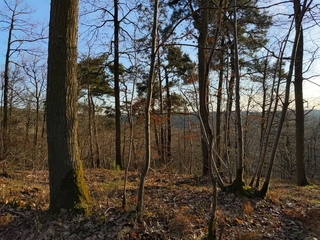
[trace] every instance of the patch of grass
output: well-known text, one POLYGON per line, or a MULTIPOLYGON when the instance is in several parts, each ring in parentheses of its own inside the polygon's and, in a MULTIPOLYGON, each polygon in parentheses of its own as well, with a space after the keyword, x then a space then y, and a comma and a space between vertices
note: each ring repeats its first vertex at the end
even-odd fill
POLYGON ((316 205, 320 205, 320 199, 314 198, 313 199, 309 199, 307 200, 311 203, 309 204, 316 205))
POLYGON ((0 178, 0 204, 7 204, 20 209, 29 209, 46 210, 48 207, 48 199, 49 187, 48 185, 44 185, 30 181, 25 178, 9 177, 11 178, 0 178))
POLYGON ((116 171, 120 171, 121 170, 119 165, 116 164, 116 161, 112 161, 111 164, 111 169, 116 171))
POLYGON ((270 191, 269 192, 267 196, 267 199, 274 203, 275 204, 280 204, 282 200, 288 196, 288 190, 285 188, 277 188, 275 189, 274 189, 270 191))

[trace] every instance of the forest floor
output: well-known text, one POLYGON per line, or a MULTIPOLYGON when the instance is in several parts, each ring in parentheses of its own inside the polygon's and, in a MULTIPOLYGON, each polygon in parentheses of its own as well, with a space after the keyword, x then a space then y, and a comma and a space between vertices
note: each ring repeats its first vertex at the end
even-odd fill
MULTIPOLYGON (((127 201, 127 210, 122 210, 123 183, 124 175, 123 171, 95 170, 86 170, 86 180, 93 200, 93 204, 90 216, 73 216, 65 210, 54 216, 47 213, 49 200, 48 171, 12 171, 6 176, 0 176, 0 239, 10 240, 19 239, 87 239, 205 239, 212 195, 212 188, 208 181, 196 176, 150 172, 147 177, 145 191, 145 212, 144 219, 141 223, 137 222, 135 209, 137 202, 137 192, 139 181, 139 174, 130 172, 128 178, 127 201)), ((265 199, 256 199, 240 198, 230 193, 218 192, 217 229, 217 233, 220 239, 298 239, 320 239, 320 184, 315 184, 305 187, 296 187, 293 183, 277 180, 272 180, 269 196, 265 199)))

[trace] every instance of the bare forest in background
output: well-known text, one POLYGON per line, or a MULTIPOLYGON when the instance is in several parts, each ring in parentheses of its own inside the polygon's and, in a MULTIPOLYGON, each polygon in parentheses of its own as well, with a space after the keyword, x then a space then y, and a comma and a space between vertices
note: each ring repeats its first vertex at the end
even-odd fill
MULTIPOLYGON (((160 132, 161 126, 166 120, 165 116, 161 119, 158 114, 152 117, 152 156, 151 169, 178 173, 201 174, 202 168, 200 134, 200 124, 196 116, 188 113, 172 115, 172 151, 170 161, 161 161, 159 153, 161 147, 156 144, 161 141, 155 139, 155 133, 160 132)), ((10 114, 10 123, 9 127, 10 137, 10 156, 3 162, 2 171, 6 172, 17 167, 27 170, 47 170, 48 166, 44 114, 43 110, 40 111, 40 117, 36 119, 36 111, 32 109, 13 108, 10 114)), ((95 162, 100 161, 100 168, 117 169, 115 161, 115 122, 113 117, 102 115, 97 115, 95 124, 96 130, 93 141, 98 141, 99 149, 95 144, 93 153, 90 149, 90 140, 88 131, 88 115, 79 113, 80 128, 79 133, 81 156, 84 165, 87 169, 95 166, 95 162)), ((294 179, 296 168, 294 154, 295 145, 294 138, 294 118, 293 114, 288 114, 278 152, 273 176, 277 178, 294 179)), ((316 109, 306 115, 306 165, 309 178, 320 178, 320 114, 316 109)), ((247 138, 245 147, 247 165, 246 172, 248 176, 252 176, 257 165, 259 151, 258 146, 260 138, 259 127, 261 123, 259 113, 253 112, 245 116, 247 124, 245 131, 247 138)), ((144 141, 143 116, 137 116, 134 120, 134 149, 130 166, 130 171, 139 171, 143 165, 144 157, 144 141)), ((121 123, 123 144, 122 148, 123 156, 123 166, 127 165, 130 131, 126 116, 123 115, 121 123)), ((230 150, 230 159, 234 158, 237 144, 233 143, 230 150)), ((214 123, 214 114, 211 114, 213 125, 214 123)))

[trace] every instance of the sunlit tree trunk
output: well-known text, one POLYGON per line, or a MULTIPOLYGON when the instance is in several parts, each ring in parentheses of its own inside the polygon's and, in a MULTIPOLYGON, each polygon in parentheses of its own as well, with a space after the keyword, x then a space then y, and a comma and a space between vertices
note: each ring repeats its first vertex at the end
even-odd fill
POLYGON ((93 97, 91 96, 92 114, 93 133, 95 148, 95 166, 98 168, 102 167, 101 166, 101 159, 100 148, 98 135, 97 124, 96 114, 96 109, 95 104, 93 100, 93 97))
POLYGON ((76 212, 83 213, 87 213, 90 200, 89 194, 84 179, 84 175, 78 147, 78 133, 77 78, 77 56, 78 0, 52 0, 50 13, 49 36, 48 72, 47 91, 47 135, 48 149, 50 192, 50 201, 49 210, 54 213, 59 213, 61 209, 69 209, 76 212))
POLYGON ((90 167, 95 168, 94 155, 93 138, 93 134, 92 117, 92 112, 91 95, 90 84, 88 84, 87 88, 88 112, 88 122, 89 140, 89 152, 88 156, 90 167))
POLYGON ((150 68, 148 80, 148 87, 147 98, 145 106, 145 165, 141 173, 139 188, 138 197, 137 211, 140 221, 142 220, 144 191, 145 179, 147 174, 150 167, 151 155, 150 130, 150 120, 151 108, 153 89, 154 76, 155 64, 157 49, 156 45, 157 41, 158 19, 158 7, 159 3, 158 0, 155 0, 153 8, 153 22, 152 33, 151 38, 152 36, 151 59, 150 68))
MULTIPOLYGON (((281 114, 278 125, 278 127, 271 152, 270 160, 266 176, 266 178, 260 192, 262 196, 266 196, 269 186, 273 167, 278 146, 282 130, 283 124, 285 120, 287 111, 289 105, 290 85, 292 80, 295 62, 296 62, 297 53, 299 48, 300 32, 301 31, 296 31, 292 49, 289 69, 286 81, 285 97, 281 114)), ((302 21, 305 11, 309 8, 309 3, 310 5, 312 1, 311 0, 308 4, 304 0, 304 5, 302 9, 303 9, 299 15, 299 16, 296 20, 295 18, 296 29, 301 29, 301 25, 302 21)))
POLYGON ((171 110, 172 104, 171 99, 170 88, 169 77, 167 73, 167 71, 165 68, 166 74, 165 73, 166 83, 166 99, 167 117, 167 131, 166 150, 166 156, 167 162, 170 162, 171 160, 171 141, 172 137, 171 124, 171 110))

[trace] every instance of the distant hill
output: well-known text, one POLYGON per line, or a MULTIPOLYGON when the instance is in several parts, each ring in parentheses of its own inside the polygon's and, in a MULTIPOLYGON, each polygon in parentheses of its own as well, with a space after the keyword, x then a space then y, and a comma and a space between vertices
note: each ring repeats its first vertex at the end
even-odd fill
POLYGON ((312 111, 307 110, 306 113, 307 115, 314 116, 318 116, 319 118, 320 114, 320 110, 310 110, 312 111))
MULTIPOLYGON (((188 128, 188 123, 190 122, 191 125, 195 124, 199 124, 199 120, 198 117, 192 114, 188 115, 184 115, 174 114, 172 116, 172 125, 174 128, 183 129, 184 127, 188 128)), ((315 110, 309 111, 311 110, 307 110, 305 111, 306 117, 306 119, 315 118, 319 117, 320 119, 320 110, 315 110)), ((210 113, 210 118, 215 117, 216 113, 214 112, 212 113, 210 113)), ((251 115, 255 115, 258 116, 261 114, 257 112, 252 112, 251 115)), ((245 115, 244 111, 241 115, 245 115)), ((215 119, 216 118, 212 119, 215 120, 215 119)))
MULTIPOLYGON (((176 113, 172 114, 172 126, 173 128, 182 129, 187 128, 190 126, 187 124, 194 125, 199 124, 199 120, 197 116, 194 114, 181 114, 176 113)), ((306 110, 305 112, 307 120, 308 119, 313 118, 320 117, 320 110, 315 110, 309 111, 311 110, 306 110)), ((215 119, 216 112, 211 112, 210 115, 210 119, 215 118, 212 120, 216 120, 215 119)), ((127 116, 123 115, 122 114, 121 121, 123 122, 127 121, 127 116)), ((260 113, 256 112, 253 112, 249 115, 253 115, 260 116, 260 113)), ((243 112, 242 115, 245 115, 245 112, 243 112)), ((235 113, 233 112, 232 112, 233 114, 235 113)))

